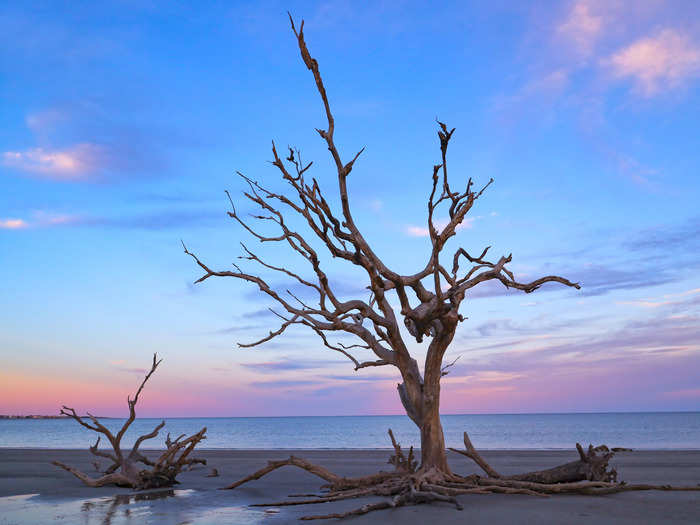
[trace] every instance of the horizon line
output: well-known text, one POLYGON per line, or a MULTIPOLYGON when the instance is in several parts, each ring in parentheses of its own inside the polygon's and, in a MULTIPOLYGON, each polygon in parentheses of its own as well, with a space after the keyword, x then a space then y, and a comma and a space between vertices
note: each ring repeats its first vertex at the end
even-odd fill
MULTIPOLYGON (((635 410, 628 411, 587 411, 565 412, 541 412, 465 413, 456 413, 440 414, 440 416, 480 416, 551 415, 602 415, 609 414, 613 415, 636 414, 699 414, 700 410, 655 410, 651 411, 635 410)), ((405 414, 362 414, 340 415, 318 414, 314 415, 289 415, 267 416, 205 416, 193 415, 136 417, 136 419, 260 419, 307 418, 348 417, 409 417, 405 414)), ((0 419, 4 420, 15 419, 43 418, 50 419, 71 419, 71 416, 61 416, 49 414, 0 414, 0 419)), ((125 419, 118 416, 94 416, 100 419, 125 419)))

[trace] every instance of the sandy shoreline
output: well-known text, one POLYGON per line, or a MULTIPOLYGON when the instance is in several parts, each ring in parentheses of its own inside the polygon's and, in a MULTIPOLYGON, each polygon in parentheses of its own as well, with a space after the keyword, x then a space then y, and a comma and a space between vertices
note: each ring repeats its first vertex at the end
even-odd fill
MULTIPOLYGON (((391 468, 386 463, 389 450, 204 450, 198 455, 207 459, 208 466, 184 473, 174 491, 157 493, 148 498, 126 489, 107 487, 95 489, 83 486, 76 478, 50 464, 54 458, 94 473, 93 456, 82 450, 0 449, 0 525, 40 523, 151 523, 155 524, 256 523, 296 523, 300 516, 355 508, 370 500, 355 500, 310 506, 271 508, 247 508, 248 504, 285 500, 288 494, 317 492, 321 481, 300 469, 284 468, 234 491, 220 491, 216 489, 261 467, 270 459, 282 459, 292 454, 304 457, 342 475, 359 476, 391 468), (211 467, 216 467, 222 475, 217 478, 205 477, 211 467)), ((439 505, 408 507, 347 519, 350 523, 421 523, 429 520, 438 523, 631 523, 700 523, 700 492, 655 492, 619 493, 608 496, 558 496, 545 499, 527 496, 473 495, 460 498, 466 510, 460 512, 451 507, 439 505)), ((678 451, 645 451, 621 452, 612 462, 623 480, 633 483, 696 485, 700 482, 700 450, 678 451)), ((576 451, 490 450, 482 454, 500 472, 508 474, 550 467, 576 458, 576 451)), ((478 471, 467 459, 454 454, 449 457, 455 472, 466 474, 478 471)))

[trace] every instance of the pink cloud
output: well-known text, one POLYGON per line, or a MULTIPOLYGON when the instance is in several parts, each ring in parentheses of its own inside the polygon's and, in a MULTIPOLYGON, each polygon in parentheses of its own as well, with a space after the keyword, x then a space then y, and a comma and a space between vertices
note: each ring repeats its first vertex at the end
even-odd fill
POLYGON ((615 78, 628 78, 635 82, 637 90, 646 97, 650 97, 662 91, 672 89, 681 85, 686 81, 700 74, 700 47, 683 34, 673 29, 665 29, 653 37, 642 38, 623 48, 608 58, 602 61, 603 65, 608 67, 615 78))
POLYGON ((0 219, 0 229, 23 229, 28 227, 28 225, 23 219, 17 219, 10 218, 6 219, 0 219))
POLYGON ((45 228, 49 227, 75 225, 84 223, 86 219, 78 215, 62 214, 57 214, 41 211, 36 211, 32 213, 32 218, 28 220, 15 218, 0 219, 0 229, 14 229, 45 228))
POLYGON ((602 34, 604 22, 603 18, 600 14, 594 13, 594 2, 587 0, 579 0, 573 4, 572 8, 566 18, 557 28, 557 34, 565 39, 570 41, 581 55, 587 56, 591 54, 596 43, 602 34))
POLYGON ((427 227, 423 227, 410 225, 405 228, 405 233, 410 236, 415 237, 429 237, 429 232, 427 227))
POLYGON ((666 392, 665 397, 672 399, 700 399, 700 388, 692 388, 690 389, 684 389, 666 392))
POLYGON ((55 149, 35 148, 22 151, 7 151, 2 153, 2 162, 7 166, 13 167, 26 172, 33 173, 45 178, 61 181, 87 180, 102 164, 103 153, 102 148, 94 144, 83 143, 64 150, 55 149))

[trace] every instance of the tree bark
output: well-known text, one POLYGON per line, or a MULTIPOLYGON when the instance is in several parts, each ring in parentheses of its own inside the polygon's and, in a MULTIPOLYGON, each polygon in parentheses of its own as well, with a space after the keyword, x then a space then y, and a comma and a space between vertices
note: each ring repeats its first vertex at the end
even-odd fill
MULTIPOLYGON (((444 436, 439 414, 439 402, 427 404, 424 409, 421 429, 421 470, 426 471, 432 469, 448 474, 450 471, 447 461, 444 436)), ((437 387, 439 392, 439 383, 437 387)))
POLYGON ((425 372, 422 393, 422 399, 421 422, 419 426, 421 433, 421 470, 426 471, 434 469, 448 475, 451 474, 447 460, 444 436, 439 413, 440 403, 440 382, 443 374, 442 365, 443 357, 454 336, 457 324, 457 316, 449 314, 442 317, 440 328, 435 335, 429 346, 425 363, 425 372))

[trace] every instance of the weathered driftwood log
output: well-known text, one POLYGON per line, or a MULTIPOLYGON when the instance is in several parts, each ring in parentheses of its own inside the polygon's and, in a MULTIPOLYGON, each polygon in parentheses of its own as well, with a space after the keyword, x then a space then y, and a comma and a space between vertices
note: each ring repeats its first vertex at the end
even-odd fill
POLYGON ((449 450, 465 455, 474 461, 491 479, 504 479, 520 481, 528 481, 545 484, 566 483, 581 481, 617 482, 617 473, 614 468, 608 469, 608 463, 615 453, 616 449, 610 450, 605 444, 594 448, 591 444, 585 453, 581 444, 576 443, 576 448, 579 454, 578 460, 543 470, 530 472, 511 476, 503 476, 490 466, 475 449, 467 433, 464 432, 465 451, 451 448, 449 450))
POLYGON ((508 479, 523 481, 529 481, 546 484, 573 482, 586 480, 590 481, 617 482, 617 473, 615 468, 608 469, 608 463, 615 453, 603 445, 596 447, 590 445, 586 453, 580 444, 576 442, 576 447, 579 454, 579 460, 571 462, 548 469, 539 471, 530 472, 508 477, 508 479))
POLYGON ((165 444, 167 449, 159 455, 157 459, 152 460, 143 455, 139 450, 140 445, 146 440, 154 438, 165 424, 164 420, 149 433, 138 437, 130 451, 126 452, 121 449, 121 440, 136 417, 135 408, 144 385, 155 371, 162 360, 156 360, 158 355, 154 354, 151 368, 140 385, 133 399, 128 397, 129 417, 116 434, 109 430, 94 415, 79 416, 73 408, 63 406, 60 413, 74 419, 84 427, 104 435, 112 447, 111 452, 98 449, 101 437, 88 449, 96 456, 108 459, 112 462, 101 477, 93 478, 73 467, 58 461, 51 462, 74 475, 88 486, 95 487, 114 485, 129 487, 136 489, 145 489, 171 486, 177 482, 176 477, 184 467, 196 464, 206 464, 206 460, 188 457, 198 443, 205 439, 206 427, 191 436, 180 435, 173 441, 168 433, 165 444), (139 464, 146 465, 148 469, 142 468, 139 464))

